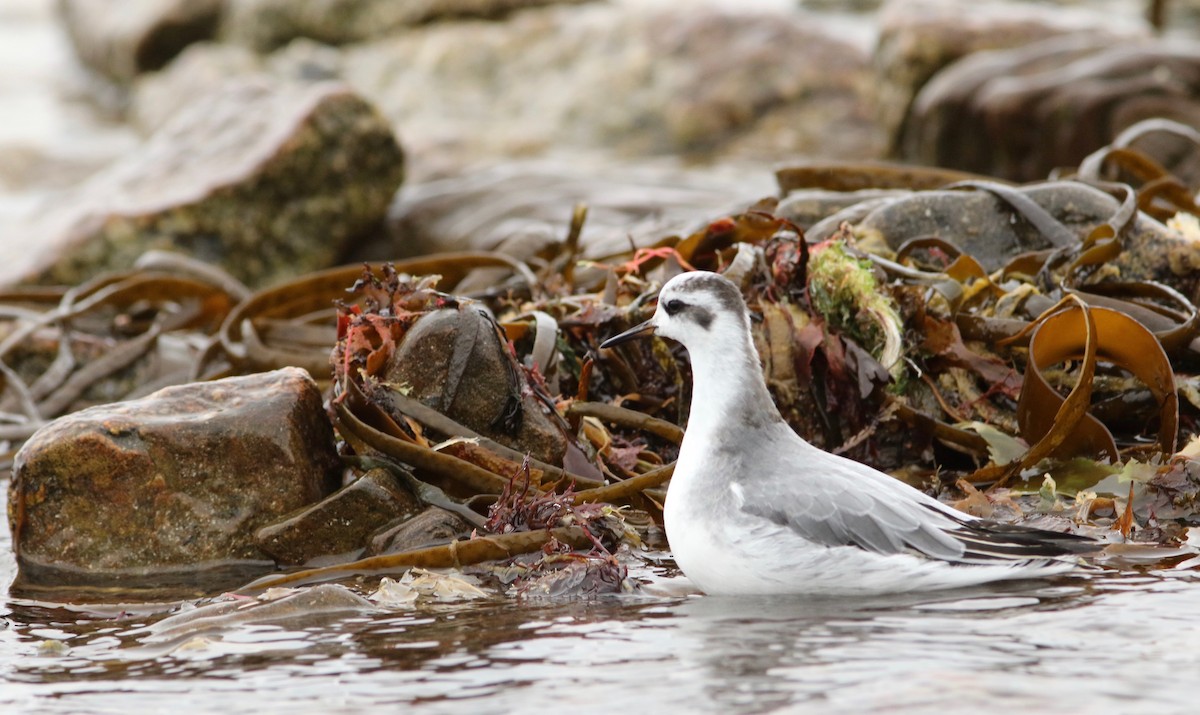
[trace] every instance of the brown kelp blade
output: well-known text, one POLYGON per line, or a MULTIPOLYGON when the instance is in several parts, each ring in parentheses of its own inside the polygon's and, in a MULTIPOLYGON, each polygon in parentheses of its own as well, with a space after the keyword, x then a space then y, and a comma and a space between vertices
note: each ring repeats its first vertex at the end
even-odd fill
POLYGON ((1030 340, 1030 358, 1018 410, 1018 419, 1024 438, 1034 445, 1024 461, 1028 464, 1031 457, 1085 455, 1102 456, 1115 461, 1118 457, 1116 445, 1106 427, 1086 412, 1096 360, 1104 360, 1131 373, 1146 385, 1159 405, 1159 447, 1166 455, 1174 452, 1178 415, 1173 369, 1156 337, 1137 321, 1121 312, 1105 308, 1088 306, 1080 301, 1043 319, 1030 340), (1048 384, 1043 371, 1048 367, 1068 360, 1083 360, 1078 383, 1065 400, 1048 384))
POLYGON ((571 526, 538 531, 529 531, 490 536, 478 536, 472 539, 398 553, 375 556, 343 564, 263 577, 250 583, 237 591, 242 594, 256 594, 271 588, 294 587, 357 577, 380 577, 401 574, 414 567, 431 568, 460 568, 485 562, 509 558, 537 551, 553 539, 572 548, 588 548, 593 542, 581 527, 571 526))

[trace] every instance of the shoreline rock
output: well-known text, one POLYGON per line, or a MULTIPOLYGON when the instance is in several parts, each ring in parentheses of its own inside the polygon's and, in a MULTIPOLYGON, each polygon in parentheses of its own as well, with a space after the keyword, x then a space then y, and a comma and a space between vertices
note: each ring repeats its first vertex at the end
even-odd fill
POLYGON ((274 566, 253 541, 257 528, 331 493, 341 475, 341 465, 334 449, 332 428, 324 414, 319 390, 304 370, 289 368, 274 372, 167 388, 139 400, 93 407, 61 418, 38 431, 17 454, 8 497, 8 514, 19 571, 17 586, 109 585, 130 587, 196 577, 219 566, 240 571, 274 566))
POLYGON ((404 173, 404 157, 386 121, 366 101, 342 84, 287 85, 241 80, 230 82, 214 93, 196 98, 142 146, 57 200, 47 219, 28 228, 25 242, 0 247, 5 266, 0 282, 9 285, 25 282, 77 284, 103 270, 124 270, 149 249, 174 249, 217 264, 250 285, 263 285, 331 265, 353 239, 379 226, 404 173))

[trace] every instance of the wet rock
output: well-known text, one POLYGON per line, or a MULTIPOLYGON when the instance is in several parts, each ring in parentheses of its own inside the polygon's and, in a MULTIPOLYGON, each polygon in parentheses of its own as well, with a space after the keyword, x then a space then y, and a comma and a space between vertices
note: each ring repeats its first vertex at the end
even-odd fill
POLYGON ((1049 7, 1018 3, 989 1, 965 3, 955 0, 890 0, 881 11, 879 35, 872 61, 878 77, 877 92, 878 111, 885 130, 896 142, 903 132, 902 124, 915 95, 937 71, 960 58, 979 51, 1013 48, 1050 37, 1068 34, 1086 35, 1097 41, 1115 42, 1118 38, 1149 37, 1148 27, 1138 19, 1120 18, 1078 8, 1049 7))
POLYGON ((255 537, 257 545, 283 565, 301 565, 327 556, 341 561, 352 560, 361 552, 370 534, 389 522, 410 517, 421 509, 421 504, 411 492, 400 484, 392 474, 382 469, 372 469, 352 483, 324 499, 283 520, 260 529, 255 537))
POLYGON ((318 388, 305 371, 289 368, 273 372, 168 388, 140 400, 95 407, 60 418, 37 432, 17 454, 9 494, 9 520, 22 584, 151 584, 217 564, 260 564, 266 557, 253 540, 258 528, 332 492, 341 470, 318 388))
POLYGON ((1054 168, 1076 166, 1086 155, 1106 144, 1122 130, 1143 119, 1160 116, 1196 126, 1200 120, 1200 42, 1159 40, 1139 42, 1072 37, 1055 38, 1014 50, 973 55, 946 68, 928 83, 914 102, 901 144, 902 155, 910 160, 1025 181, 1043 178, 1054 168))
POLYGON ((472 528, 461 516, 437 507, 428 507, 426 510, 409 519, 387 526, 371 537, 367 547, 367 555, 376 555, 402 552, 445 543, 471 532, 472 528))
POLYGON ((58 8, 76 53, 84 63, 110 79, 125 82, 143 72, 160 69, 189 44, 213 37, 217 28, 223 0, 142 0, 118 5, 110 0, 59 0, 58 8))
POLYGON ((228 10, 222 33, 227 39, 264 51, 275 49, 295 38, 309 38, 332 44, 341 44, 394 34, 405 29, 441 20, 465 18, 499 18, 515 10, 551 4, 584 2, 588 0, 406 0, 400 3, 393 0, 311 0, 299 3, 294 0, 227 0, 228 10))
MULTIPOLYGON (((910 239, 923 236, 939 236, 975 257, 988 272, 996 270, 1020 253, 1051 248, 1050 241, 997 196, 984 191, 924 191, 874 204, 862 203, 815 224, 805 235, 809 241, 820 241, 832 235, 842 221, 851 221, 855 235, 868 245, 882 245, 894 250, 910 239), (859 217, 859 207, 869 208, 859 217)), ((1200 245, 1141 212, 1123 238, 1124 251, 1109 265, 1119 270, 1124 280, 1155 280, 1163 282, 1194 298, 1200 285, 1195 266, 1200 265, 1200 245)), ((1082 239, 1093 227, 1110 219, 1118 210, 1120 202, 1106 193, 1078 182, 1050 182, 1022 188, 1021 192, 1082 239)))
POLYGON ((496 324, 472 305, 456 309, 445 309, 432 312, 418 320, 408 331, 386 366, 384 381, 482 435, 551 464, 561 464, 567 448, 567 436, 546 407, 533 397, 507 344, 496 324))
POLYGON ((0 283, 34 281, 76 284, 104 269, 126 269, 145 251, 155 248, 175 249, 221 265, 241 280, 258 286, 330 265, 350 240, 378 226, 403 175, 403 156, 387 124, 364 100, 341 84, 323 83, 300 86, 235 80, 212 94, 199 98, 173 118, 145 144, 58 201, 57 208, 46 211, 47 218, 27 231, 25 241, 6 244, 0 283))

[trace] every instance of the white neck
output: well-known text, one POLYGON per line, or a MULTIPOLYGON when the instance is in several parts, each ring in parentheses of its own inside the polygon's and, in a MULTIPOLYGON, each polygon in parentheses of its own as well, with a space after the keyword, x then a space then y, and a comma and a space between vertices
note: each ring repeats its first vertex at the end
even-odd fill
POLYGON ((758 356, 748 330, 722 345, 720 350, 689 350, 693 374, 693 391, 687 432, 703 435, 706 441, 733 427, 755 427, 782 421, 766 386, 758 356))

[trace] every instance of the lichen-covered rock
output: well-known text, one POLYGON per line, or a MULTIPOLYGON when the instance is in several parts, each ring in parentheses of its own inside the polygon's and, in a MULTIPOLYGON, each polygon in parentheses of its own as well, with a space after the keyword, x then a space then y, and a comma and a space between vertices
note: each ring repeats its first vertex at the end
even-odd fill
POLYGON ((22 240, 1 246, 0 283, 34 281, 76 284, 104 269, 127 269, 143 252, 157 247, 178 250, 221 265, 242 280, 258 286, 333 264, 350 240, 378 226, 403 175, 403 156, 386 121, 363 99, 339 83, 271 84, 247 80, 230 82, 214 93, 198 97, 141 147, 60 199, 22 240))
POLYGON ((437 507, 432 506, 411 518, 394 523, 380 530, 370 538, 366 554, 373 555, 403 552, 449 542, 471 531, 471 526, 461 516, 437 507))
POLYGON ((385 382, 484 436, 552 464, 561 464, 567 448, 567 438, 546 407, 533 397, 515 360, 495 323, 475 307, 468 305, 458 309, 441 309, 425 315, 410 328, 385 367, 385 382))
POLYGON ((131 3, 118 3, 111 0, 59 0, 58 7, 68 33, 77 54, 84 63, 108 78, 122 82, 130 80, 140 73, 159 69, 164 66, 188 44, 213 37, 218 26, 223 0, 141 0, 131 3))
POLYGON ((1150 117, 1163 117, 1194 126, 1200 124, 1200 43, 1192 41, 1113 42, 1108 38, 1074 37, 1054 38, 1013 50, 981 53, 960 60, 936 75, 915 99, 901 144, 902 155, 908 160, 1023 181, 1045 178, 1052 169, 1075 166, 1088 154, 1110 142, 1121 130, 1150 117))
POLYGON ((892 0, 884 6, 879 18, 879 34, 872 61, 879 80, 876 86, 879 116, 889 136, 898 139, 906 113, 915 95, 937 71, 960 58, 979 51, 1018 47, 1050 37, 1068 34, 1086 34, 1095 39, 1113 42, 1134 37, 1149 37, 1145 23, 1078 8, 1047 7, 1029 4, 987 1, 965 3, 958 0, 892 0))
POLYGON ((262 526, 329 494, 335 488, 341 469, 318 387, 303 370, 288 368, 274 372, 167 388, 140 400, 94 407, 60 418, 37 432, 16 455, 7 509, 21 585, 107 584, 127 586, 158 583, 217 565, 261 564, 267 557, 255 544, 254 534, 262 526))
POLYGON ((227 0, 227 11, 222 31, 223 36, 261 51, 274 49, 295 38, 309 38, 332 44, 354 42, 390 34, 409 28, 445 19, 468 18, 498 18, 516 10, 550 4, 584 2, 589 0, 402 0, 307 0, 303 2, 292 0, 227 0))
POLYGON ((345 561, 355 558, 365 547, 368 536, 388 523, 413 516, 422 508, 419 500, 390 473, 382 469, 372 469, 352 483, 324 499, 283 520, 260 529, 255 537, 259 547, 283 565, 297 565, 311 563, 324 557, 345 561))

